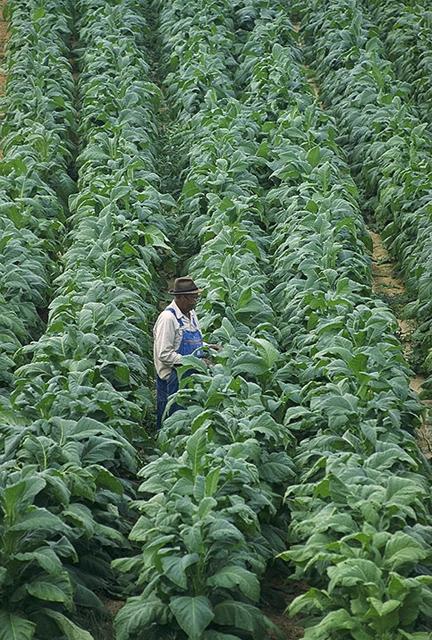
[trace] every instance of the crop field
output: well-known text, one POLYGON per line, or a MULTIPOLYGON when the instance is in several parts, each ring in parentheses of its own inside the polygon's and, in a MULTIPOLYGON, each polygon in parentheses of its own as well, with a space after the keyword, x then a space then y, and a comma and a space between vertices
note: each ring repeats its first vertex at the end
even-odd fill
POLYGON ((6 0, 0 25, 0 560, 0 640, 432 640, 432 15, 427 0, 6 0), (174 278, 188 273, 203 290, 197 310, 206 341, 222 345, 209 365, 190 356, 180 368, 179 409, 156 432, 152 328, 174 278))

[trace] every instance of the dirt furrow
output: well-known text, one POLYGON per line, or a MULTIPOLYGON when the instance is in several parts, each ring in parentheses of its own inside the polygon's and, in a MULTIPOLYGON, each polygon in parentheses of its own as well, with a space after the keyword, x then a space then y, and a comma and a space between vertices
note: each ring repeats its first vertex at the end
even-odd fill
MULTIPOLYGON (((8 35, 7 23, 4 18, 4 9, 6 5, 6 0, 0 0, 0 96, 3 96, 5 92, 6 82, 5 58, 5 54, 8 35)), ((0 150, 0 158, 2 157, 0 150)), ((0 112, 0 119, 2 115, 0 112)))
MULTIPOLYGON (((403 304, 407 296, 403 281, 398 277, 395 266, 378 233, 370 231, 373 244, 372 264, 373 276, 373 291, 388 304, 395 315, 399 325, 399 334, 403 347, 405 356, 408 362, 412 361, 414 351, 412 337, 415 330, 415 321, 403 319, 403 304)), ((424 413, 421 426, 418 432, 418 442, 423 452, 427 458, 432 459, 432 401, 423 399, 424 413)), ((410 383, 411 389, 420 395, 425 379, 422 375, 415 374, 411 379, 410 383)))

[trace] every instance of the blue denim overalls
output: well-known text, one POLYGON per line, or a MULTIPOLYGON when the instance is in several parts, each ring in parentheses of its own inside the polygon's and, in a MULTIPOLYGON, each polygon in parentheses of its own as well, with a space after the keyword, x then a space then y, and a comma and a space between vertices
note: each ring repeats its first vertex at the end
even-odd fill
MULTIPOLYGON (((162 419, 169 397, 178 391, 179 385, 177 373, 174 368, 169 377, 163 381, 158 375, 156 379, 157 401, 157 429, 161 429, 162 419)), ((192 318, 192 324, 196 327, 193 331, 184 329, 181 342, 176 352, 184 356, 193 354, 197 357, 203 357, 203 350, 202 352, 203 342, 202 335, 192 318)), ((177 317, 175 309, 167 306, 167 310, 173 314, 181 327, 185 324, 182 319, 177 317)), ((172 415, 175 411, 180 409, 179 405, 173 403, 168 414, 172 415)))

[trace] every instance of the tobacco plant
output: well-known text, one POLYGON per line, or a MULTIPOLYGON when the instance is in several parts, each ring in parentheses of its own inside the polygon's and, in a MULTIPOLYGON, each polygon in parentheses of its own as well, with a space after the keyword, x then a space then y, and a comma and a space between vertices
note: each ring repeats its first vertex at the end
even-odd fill
POLYGON ((34 557, 21 557, 22 572, 14 577, 15 566, 6 561, 9 532, 5 502, 2 507, 6 530, 1 553, 7 588, 2 604, 2 615, 11 619, 16 615, 23 617, 21 637, 89 638, 89 634, 74 627, 75 605, 102 608, 94 591, 113 591, 116 586, 110 566, 111 559, 130 551, 126 537, 133 517, 128 506, 133 495, 137 453, 126 437, 142 425, 152 398, 149 387, 149 326, 155 314, 155 269, 164 254, 171 254, 164 232, 166 226, 160 209, 171 205, 171 198, 158 192, 159 178, 155 171, 156 133, 155 113, 160 93, 148 79, 149 71, 142 48, 144 23, 137 2, 105 4, 90 1, 78 4, 78 49, 80 113, 78 171, 78 192, 69 198, 70 226, 62 273, 56 280, 46 334, 22 350, 23 365, 15 373, 15 386, 11 396, 13 412, 2 414, 1 468, 9 483, 20 483, 23 475, 36 482, 41 472, 47 483, 41 492, 29 493, 24 512, 35 513, 41 507, 48 515, 33 549, 37 553, 42 536, 46 546, 54 545, 62 534, 69 546, 52 571, 45 562, 35 578, 45 583, 62 584, 63 593, 52 588, 26 601, 34 557), (14 582, 22 600, 10 588, 14 582), (66 526, 56 529, 56 518, 66 526))
POLYGON ((1 101, 4 114, 1 127, 3 159, 0 164, 0 226, 1 230, 0 253, 0 288, 1 326, 0 349, 0 384, 6 392, 12 383, 12 373, 17 364, 16 351, 43 333, 46 311, 52 292, 51 280, 59 273, 57 255, 61 245, 67 213, 67 198, 76 188, 70 176, 70 166, 74 152, 73 127, 75 123, 74 90, 71 65, 69 61, 72 32, 71 2, 67 1, 38 3, 12 0, 5 10, 9 26, 6 64, 7 92, 1 101))
MULTIPOLYGON (((115 620, 118 640, 138 637, 219 640, 262 638, 276 631, 260 609, 260 579, 276 554, 286 561, 294 579, 308 580, 310 589, 292 603, 290 611, 304 615, 305 639, 426 639, 431 617, 431 506, 427 488, 431 473, 413 438, 421 406, 407 384, 410 374, 395 334, 397 323, 385 305, 371 295, 370 243, 360 212, 360 196, 348 168, 335 121, 319 107, 302 67, 302 52, 284 5, 267 0, 155 3, 165 76, 163 87, 174 123, 170 135, 177 152, 182 189, 176 202, 160 188, 158 115, 164 93, 152 82, 145 47, 151 35, 138 0, 116 3, 82 0, 77 4, 80 113, 78 173, 78 192, 69 199, 71 228, 45 335, 21 353, 32 358, 16 372, 12 412, 3 412, 0 467, 2 620, 9 637, 90 639, 73 622, 76 605, 101 607, 94 590, 112 590, 114 578, 108 563, 125 577, 129 598, 115 620), (224 345, 210 367, 191 356, 179 374, 194 368, 194 377, 182 376, 177 401, 183 408, 165 421, 153 456, 139 473, 141 485, 135 493, 136 451, 131 444, 151 405, 150 328, 156 312, 158 268, 172 253, 167 237, 181 227, 182 245, 189 244, 188 270, 205 289, 200 311, 205 334, 224 345), (127 543, 126 536, 133 522, 132 509, 139 513, 127 543)), ((333 30, 320 65, 362 45, 368 33, 356 19, 346 42, 333 30)), ((374 81, 385 82, 373 66, 374 81)))
MULTIPOLYGON (((292 611, 310 612, 305 638, 322 638, 423 637, 429 614, 428 553, 417 532, 430 530, 430 504, 424 505, 427 469, 410 433, 417 421, 420 406, 408 387, 409 372, 394 334, 397 323, 384 304, 371 298, 367 232, 359 212, 358 193, 336 141, 336 129, 331 119, 314 105, 313 93, 298 65, 300 53, 289 36, 291 27, 282 7, 257 6, 252 29, 236 74, 243 86, 239 102, 208 90, 199 111, 192 117, 183 132, 189 163, 180 204, 189 215, 186 230, 200 237, 200 252, 190 263, 190 270, 207 291, 203 301, 204 327, 225 344, 211 373, 193 361, 184 366, 197 369, 194 379, 184 378, 176 400, 187 409, 168 418, 158 439, 163 455, 143 469, 142 500, 137 503, 143 515, 133 536, 143 544, 142 554, 115 563, 137 584, 140 594, 132 597, 117 617, 117 633, 125 639, 141 632, 161 638, 172 628, 177 637, 218 638, 227 632, 237 637, 258 637, 263 631, 255 617, 240 615, 250 596, 240 590, 243 565, 232 547, 235 570, 224 588, 230 592, 232 617, 220 616, 220 598, 226 596, 214 587, 213 544, 193 547, 182 531, 194 526, 200 531, 198 541, 205 540, 207 508, 204 474, 198 483, 193 466, 225 476, 232 450, 249 463, 256 476, 228 491, 259 516, 254 528, 230 515, 230 520, 248 540, 249 559, 258 578, 264 567, 256 563, 254 552, 265 562, 269 552, 259 539, 262 531, 275 549, 284 541, 280 531, 269 525, 281 516, 278 482, 296 479, 286 496, 291 518, 288 535, 293 548, 281 556, 290 562, 297 578, 307 578, 315 587, 292 604, 292 611), (361 554, 347 544, 336 546, 342 534, 373 533, 377 533, 384 564, 367 573, 376 561, 376 548, 364 540, 361 554), (282 446, 291 448, 294 435, 299 446, 291 479, 276 473, 290 465, 282 446), (269 454, 274 457, 274 487, 268 495, 265 486, 273 482, 265 473, 269 454), (408 561, 396 558, 398 545, 413 549, 408 561), (393 589, 397 583, 405 585, 397 602, 393 589), (262 277, 272 263, 271 285, 262 277), (362 504, 356 508, 354 499, 363 489, 362 504), (357 574, 366 588, 355 591, 357 574), (221 460, 213 467, 213 455, 220 450, 221 460), (370 480, 360 490, 357 478, 370 480), (407 617, 408 603, 416 603, 407 617)), ((225 514, 225 495, 216 488, 211 514, 225 514)), ((229 558, 219 555, 223 567, 229 558)))
POLYGON ((432 17, 427 4, 423 0, 390 2, 378 3, 373 0, 365 0, 362 4, 370 13, 375 23, 379 24, 379 33, 385 45, 387 55, 399 79, 407 83, 410 89, 410 94, 422 120, 428 122, 431 114, 430 101, 432 94, 431 76, 432 66, 431 48, 432 38, 432 17))
MULTIPOLYGON (((142 514, 130 537, 142 545, 141 555, 115 562, 115 566, 132 578, 139 595, 132 596, 118 615, 116 623, 118 638, 128 638, 144 632, 152 637, 165 637, 174 631, 178 637, 207 638, 262 636, 272 626, 256 606, 259 598, 259 579, 276 549, 283 549, 283 520, 277 521, 281 500, 281 488, 295 473, 286 450, 292 442, 288 432, 269 414, 278 405, 270 388, 281 359, 275 341, 273 312, 266 293, 267 242, 262 240, 259 224, 263 216, 262 191, 254 169, 266 164, 257 154, 260 125, 254 122, 252 109, 208 86, 199 110, 191 103, 189 116, 174 138, 188 151, 179 206, 185 217, 185 235, 197 237, 201 249, 188 268, 211 292, 202 305, 207 312, 202 326, 226 344, 211 375, 201 366, 192 388, 186 378, 177 399, 187 409, 167 420, 159 439, 161 455, 140 472, 144 479, 140 488, 143 498, 136 503, 142 514)), ((208 40, 205 24, 196 27, 195 43, 208 40)), ((224 13, 216 21, 225 24, 224 13)), ((185 110, 184 101, 174 107, 185 110)), ((176 80, 182 87, 182 74, 176 80)), ((207 21, 212 13, 207 8, 207 21)))
MULTIPOLYGON (((343 0, 326 4, 318 0, 298 9, 305 14, 306 55, 312 60, 321 82, 322 98, 330 105, 342 128, 343 142, 349 153, 350 161, 363 192, 365 209, 382 229, 382 234, 391 252, 395 255, 406 282, 411 301, 406 308, 406 315, 418 319, 418 329, 415 335, 425 371, 429 373, 431 340, 430 323, 430 196, 430 147, 432 140, 427 124, 418 119, 408 101, 409 84, 396 81, 391 63, 386 59, 383 45, 357 2, 343 0)), ((425 396, 429 393, 430 381, 426 381, 425 396)))

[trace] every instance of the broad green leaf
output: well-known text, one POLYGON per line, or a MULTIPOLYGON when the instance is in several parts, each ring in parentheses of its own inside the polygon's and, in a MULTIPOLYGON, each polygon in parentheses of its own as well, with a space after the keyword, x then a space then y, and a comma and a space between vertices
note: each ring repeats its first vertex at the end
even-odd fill
POLYGON ((2 497, 6 515, 10 520, 12 524, 15 519, 16 515, 26 507, 31 504, 34 498, 46 485, 46 481, 42 478, 38 476, 26 478, 15 484, 7 486, 3 491, 3 495, 2 497))
POLYGON ((201 192, 201 190, 193 180, 189 180, 184 183, 183 188, 183 192, 186 197, 192 197, 196 195, 201 192))
POLYGON ((428 554, 427 550, 422 547, 422 545, 410 536, 400 531, 392 535, 391 539, 386 544, 384 555, 384 566, 393 570, 398 568, 403 565, 409 563, 414 565, 421 560, 425 559, 428 554))
POLYGON ((108 489, 111 491, 120 495, 123 493, 123 487, 120 481, 111 473, 107 470, 101 467, 98 471, 97 475, 95 480, 97 485, 108 489))
POLYGON ((200 427, 197 431, 188 438, 186 448, 192 467, 193 472, 195 477, 202 467, 201 459, 207 450, 207 431, 204 427, 200 427))
POLYGON ((233 600, 226 600, 216 605, 214 609, 215 615, 214 622, 219 625, 226 626, 251 633, 254 638, 261 638, 266 636, 268 628, 272 625, 257 607, 241 602, 233 600))
POLYGON ((93 636, 89 632, 82 629, 65 616, 59 612, 49 609, 43 609, 44 613, 48 616, 53 619, 63 634, 69 640, 94 640, 93 636))
POLYGON ((182 589, 186 589, 187 583, 186 569, 199 561, 199 555, 195 553, 193 554, 188 554, 182 557, 174 556, 166 556, 162 558, 162 565, 164 573, 171 581, 182 589))
POLYGON ((300 420, 305 417, 310 417, 314 415, 310 410, 305 407, 299 406, 289 407, 286 411, 284 420, 284 424, 289 424, 294 421, 300 418, 300 420))
POLYGON ((259 599, 260 591, 260 586, 256 575, 240 566, 232 565, 228 565, 209 578, 208 578, 207 582, 209 586, 217 588, 218 587, 233 590, 235 593, 237 589, 251 600, 255 602, 259 599))
POLYGON ((63 571, 63 566, 57 554, 51 548, 40 548, 33 552, 17 553, 12 557, 20 562, 35 562, 49 574, 57 574, 63 571))
POLYGON ((371 605, 380 617, 386 616, 402 605, 402 602, 398 600, 388 600, 384 602, 373 597, 368 599, 371 605))
POLYGON ((26 585, 26 589, 29 594, 39 599, 54 602, 68 603, 71 602, 72 596, 72 590, 69 581, 65 579, 57 584, 53 582, 48 582, 48 576, 46 580, 41 579, 32 581, 26 585))
POLYGON ((33 637, 37 626, 32 622, 20 616, 14 614, 3 609, 0 609, 0 640, 31 640, 33 637))
POLYGON ((45 10, 43 6, 40 6, 35 9, 34 9, 32 13, 32 17, 34 21, 38 21, 42 19, 45 15, 45 10))
POLYGON ((144 234, 146 245, 154 247, 160 247, 169 251, 171 251, 171 249, 167 242, 166 236, 162 232, 159 228, 154 225, 147 225, 145 229, 145 234, 144 234))
POLYGON ((293 466, 285 453, 281 452, 275 452, 268 457, 260 468, 260 476, 265 480, 273 484, 286 483, 291 479, 295 477, 295 471, 293 470, 293 466))
POLYGON ((216 493, 219 481, 220 474, 221 468, 215 468, 210 471, 206 476, 205 481, 205 495, 208 497, 212 497, 216 493))
POLYGON ((14 531, 31 531, 39 529, 54 530, 59 530, 63 531, 65 529, 65 525, 61 519, 44 508, 29 507, 29 511, 25 515, 20 517, 19 521, 14 524, 10 529, 14 531))
POLYGON ((382 575, 380 569, 370 560, 357 558, 345 560, 339 563, 335 566, 328 568, 327 572, 330 578, 328 589, 329 594, 337 587, 352 587, 357 585, 368 586, 376 586, 378 591, 382 575))
POLYGON ((142 635, 150 626, 154 622, 161 624, 167 624, 169 617, 169 611, 166 605, 160 600, 154 597, 145 599, 139 596, 130 598, 117 614, 114 622, 117 640, 134 640, 138 635, 142 635))
POLYGON ((316 625, 305 630, 304 640, 329 640, 337 637, 336 632, 343 630, 351 630, 362 623, 357 624, 356 622, 345 609, 339 609, 329 613, 316 625))
POLYGON ((203 596, 182 596, 172 598, 169 606, 180 627, 187 635, 190 640, 201 640, 203 632, 214 618, 214 614, 209 600, 203 596))
POLYGON ((70 521, 77 525, 81 528, 86 531, 88 535, 94 535, 95 531, 95 522, 92 514, 89 508, 83 504, 77 503, 71 503, 68 508, 63 511, 63 514, 66 521, 70 521))
POLYGON ((128 558, 124 558, 116 559, 112 561, 112 567, 118 571, 125 573, 128 573, 137 569, 141 566, 142 558, 139 556, 128 558))
POLYGON ((236 311, 236 315, 240 316, 247 314, 258 314, 262 313, 263 309, 263 305, 260 299, 255 297, 252 289, 249 287, 243 290, 238 300, 238 306, 236 311))
POLYGON ((217 507, 217 502, 214 498, 210 497, 203 497, 200 502, 198 512, 200 519, 205 519, 212 510, 217 507))
POLYGON ((318 609, 320 611, 324 611, 331 606, 331 599, 328 594, 324 591, 319 590, 315 588, 311 588, 305 593, 295 598, 289 606, 289 611, 290 615, 295 616, 304 610, 311 611, 318 609))
POLYGON ((307 160, 312 167, 313 167, 317 166, 320 160, 321 156, 321 152, 319 146, 316 146, 311 149, 310 150, 307 155, 307 160))
POLYGON ((250 340, 251 344, 255 346, 265 360, 267 366, 270 370, 276 362, 280 359, 280 355, 279 351, 275 348, 273 344, 267 340, 260 338, 251 338, 250 340))

